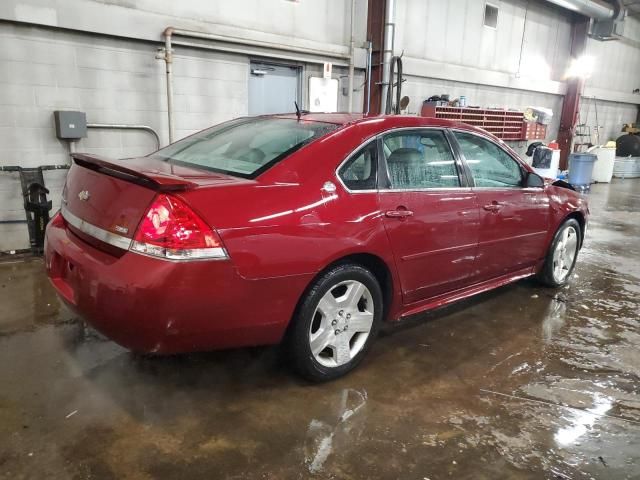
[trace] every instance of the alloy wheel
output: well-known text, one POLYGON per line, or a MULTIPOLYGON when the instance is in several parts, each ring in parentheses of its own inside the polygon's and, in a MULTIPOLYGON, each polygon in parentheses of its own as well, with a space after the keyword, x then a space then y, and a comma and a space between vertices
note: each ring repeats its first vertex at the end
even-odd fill
POLYGON ((374 316, 374 304, 371 292, 363 283, 353 280, 347 280, 339 283, 329 289, 319 302, 315 310, 309 331, 309 340, 312 354, 317 362, 326 367, 337 367, 348 363, 362 350, 373 326, 374 316))
POLYGON ((578 238, 576 229, 572 226, 568 226, 561 234, 561 236, 556 245, 553 255, 553 274, 554 280, 558 283, 563 283, 570 273, 574 263, 578 248, 578 238))

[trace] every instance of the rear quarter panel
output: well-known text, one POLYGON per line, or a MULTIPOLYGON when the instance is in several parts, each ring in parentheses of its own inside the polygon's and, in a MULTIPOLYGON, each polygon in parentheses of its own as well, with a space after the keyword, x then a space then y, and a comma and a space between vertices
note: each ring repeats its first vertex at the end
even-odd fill
POLYGON ((252 279, 308 274, 318 272, 337 259, 355 253, 368 253, 378 256, 393 270, 393 263, 375 192, 352 194, 343 189, 335 174, 335 169, 352 151, 376 133, 377 129, 372 125, 357 124, 345 126, 336 132, 303 148, 264 174, 252 185, 201 188, 183 193, 183 197, 218 231, 240 275, 252 279), (324 191, 323 186, 328 180, 336 186, 336 192, 324 191))

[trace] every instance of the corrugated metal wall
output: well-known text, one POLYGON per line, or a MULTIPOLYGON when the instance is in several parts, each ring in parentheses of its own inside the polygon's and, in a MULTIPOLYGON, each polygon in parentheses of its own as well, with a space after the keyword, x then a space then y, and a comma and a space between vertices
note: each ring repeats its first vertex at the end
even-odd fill
POLYGON ((581 101, 579 119, 579 123, 583 123, 590 127, 592 135, 592 142, 605 143, 610 140, 616 140, 619 136, 623 134, 621 131, 623 124, 634 122, 638 114, 638 106, 631 104, 603 101, 591 98, 585 98, 583 97, 581 101), (595 136, 597 124, 599 127, 599 139, 595 136))
MULTIPOLYGON (((433 95, 447 93, 453 98, 465 95, 469 105, 520 109, 529 106, 549 107, 555 112, 554 120, 548 128, 547 141, 557 137, 564 90, 564 80, 570 61, 571 13, 547 2, 528 0, 495 0, 487 2, 499 8, 497 29, 483 26, 485 2, 474 0, 397 0, 397 21, 396 54, 404 53, 406 80, 403 91, 411 97, 410 111, 418 112, 422 101, 433 95)), ((589 39, 586 54, 595 57, 597 67, 586 83, 586 96, 597 96, 598 116, 602 139, 615 138, 623 123, 635 121, 640 95, 636 99, 631 95, 632 89, 640 87, 640 48, 619 41, 605 42, 589 39)), ((592 99, 584 98, 581 110, 581 120, 595 127, 595 107, 592 99)), ((625 35, 633 39, 640 39, 640 22, 630 18, 625 22, 625 35)), ((522 151, 527 146, 514 143, 515 148, 522 151)))
MULTIPOLYGON (((528 106, 550 107, 555 113, 553 124, 549 125, 547 140, 556 139, 559 123, 559 115, 562 104, 562 81, 569 58, 571 19, 569 13, 544 2, 517 0, 489 2, 499 8, 497 28, 490 28, 483 25, 485 2, 473 0, 399 0, 397 10, 398 31, 396 53, 404 52, 408 59, 408 79, 402 89, 413 99, 409 110, 419 112, 422 101, 432 95, 447 93, 453 98, 465 95, 470 106, 522 109, 528 106), (419 69, 410 67, 420 65, 421 61, 433 62, 431 68, 419 69), (438 64, 457 65, 459 69, 439 68, 438 64), (509 83, 521 88, 508 88, 509 83)), ((526 149, 526 142, 513 142, 512 146, 521 151, 526 149)))
POLYGON ((569 14, 544 2, 528 2, 524 0, 496 1, 489 2, 499 7, 498 28, 494 29, 483 25, 485 2, 474 0, 399 0, 397 8, 397 24, 396 51, 411 57, 512 74, 516 74, 521 63, 522 67, 521 74, 542 79, 561 80, 569 53, 570 21, 569 14))
MULTIPOLYGON (((624 36, 628 37, 638 43, 634 45, 619 41, 611 41, 603 42, 592 39, 588 39, 586 50, 586 54, 592 56, 595 60, 595 68, 592 76, 587 81, 585 88, 585 96, 595 95, 601 98, 609 92, 613 91, 628 95, 631 95, 634 89, 640 88, 640 36, 640 21, 633 18, 626 18, 624 25, 624 36)), ((636 95, 635 104, 640 103, 640 95, 636 95)))

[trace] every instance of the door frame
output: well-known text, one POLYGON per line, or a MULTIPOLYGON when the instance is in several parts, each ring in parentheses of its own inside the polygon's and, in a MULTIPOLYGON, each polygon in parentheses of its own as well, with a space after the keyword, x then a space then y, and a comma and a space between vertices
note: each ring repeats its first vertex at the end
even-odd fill
MULTIPOLYGON (((261 64, 267 66, 291 68, 296 70, 297 75, 297 96, 296 100, 301 109, 305 109, 307 105, 303 105, 304 101, 303 100, 307 95, 305 88, 304 81, 306 70, 304 63, 296 62, 288 62, 284 61, 258 57, 250 55, 248 64, 247 95, 249 91, 249 79, 252 75, 251 71, 253 63, 261 64)), ((249 107, 249 100, 247 96, 247 107, 249 107)), ((292 113, 294 110, 292 105, 292 107, 292 113)))
POLYGON ((376 139, 378 143, 378 161, 379 165, 378 182, 378 191, 382 194, 385 190, 392 191, 430 191, 449 190, 473 187, 473 182, 470 171, 465 163, 459 147, 452 134, 447 127, 435 126, 425 126, 423 127, 411 127, 391 128, 377 134, 376 139), (398 132, 405 132, 409 133, 414 132, 418 134, 426 130, 437 130, 442 132, 450 148, 453 155, 460 183, 459 187, 420 188, 404 189, 389 189, 390 181, 386 156, 384 153, 384 136, 398 132))
MULTIPOLYGON (((462 162, 463 158, 453 143, 447 127, 437 126, 419 126, 413 127, 390 128, 376 135, 378 150, 378 196, 380 203, 387 194, 428 194, 445 195, 449 192, 454 193, 467 194, 473 196, 473 212, 477 212, 477 206, 471 182, 466 169, 462 162), (427 131, 437 131, 443 134, 453 156, 454 162, 460 183, 460 185, 455 187, 415 188, 391 189, 387 160, 384 150, 384 137, 390 134, 400 133, 407 134, 420 134, 427 131)), ((451 292, 443 292, 420 299, 409 300, 405 291, 406 284, 403 280, 402 270, 400 266, 401 260, 392 245, 395 268, 399 279, 402 295, 402 302, 405 306, 419 303, 451 292)), ((477 250, 477 243, 480 225, 478 217, 476 225, 476 242, 473 247, 474 253, 473 264, 477 250)), ((450 290, 454 291, 462 287, 455 287, 450 290)), ((388 239, 392 241, 387 230, 388 239)), ((427 287, 419 287, 421 291, 427 287)))
MULTIPOLYGON (((481 214, 480 221, 480 234, 478 247, 479 251, 483 249, 482 237, 484 217, 482 213, 482 195, 494 193, 498 195, 503 194, 509 195, 516 194, 523 200, 530 195, 540 195, 544 194, 544 186, 536 187, 527 187, 526 182, 528 169, 526 165, 520 157, 515 155, 502 145, 490 137, 481 133, 454 127, 450 129, 450 134, 452 142, 463 161, 464 167, 469 179, 471 190, 476 193, 478 201, 478 209, 481 214), (488 187, 480 186, 475 186, 475 180, 461 147, 455 136, 456 132, 472 135, 490 143, 506 154, 518 165, 521 173, 521 184, 517 186, 492 186, 488 187)), ((521 234, 515 236, 505 237, 505 241, 522 238, 521 234)), ((493 278, 497 278, 501 275, 497 275, 489 278, 480 278, 480 282, 490 280, 493 278)), ((542 230, 539 232, 534 232, 531 234, 541 234, 542 230)), ((544 232, 548 235, 549 232, 544 232)))
MULTIPOLYGON (((470 188, 486 190, 497 189, 504 190, 502 189, 527 188, 524 182, 526 181, 526 175, 528 171, 523 162, 519 157, 515 156, 492 138, 479 132, 452 127, 454 128, 446 128, 450 143, 455 151, 455 155, 460 158, 468 181, 470 188), (457 132, 473 135, 490 142, 506 154, 519 165, 522 176, 522 182, 520 186, 516 187, 476 187, 474 177, 455 135, 456 131, 457 132)), ((532 187, 538 189, 543 189, 543 187, 532 187)))

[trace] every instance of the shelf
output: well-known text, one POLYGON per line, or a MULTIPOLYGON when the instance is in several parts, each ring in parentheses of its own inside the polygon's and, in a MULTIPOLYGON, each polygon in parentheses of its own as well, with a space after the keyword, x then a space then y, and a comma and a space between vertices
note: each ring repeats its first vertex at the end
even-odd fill
POLYGON ((431 105, 425 102, 421 112, 421 116, 457 121, 481 128, 503 140, 516 141, 542 139, 546 138, 546 126, 532 122, 525 122, 523 112, 510 110, 439 106, 431 105))

